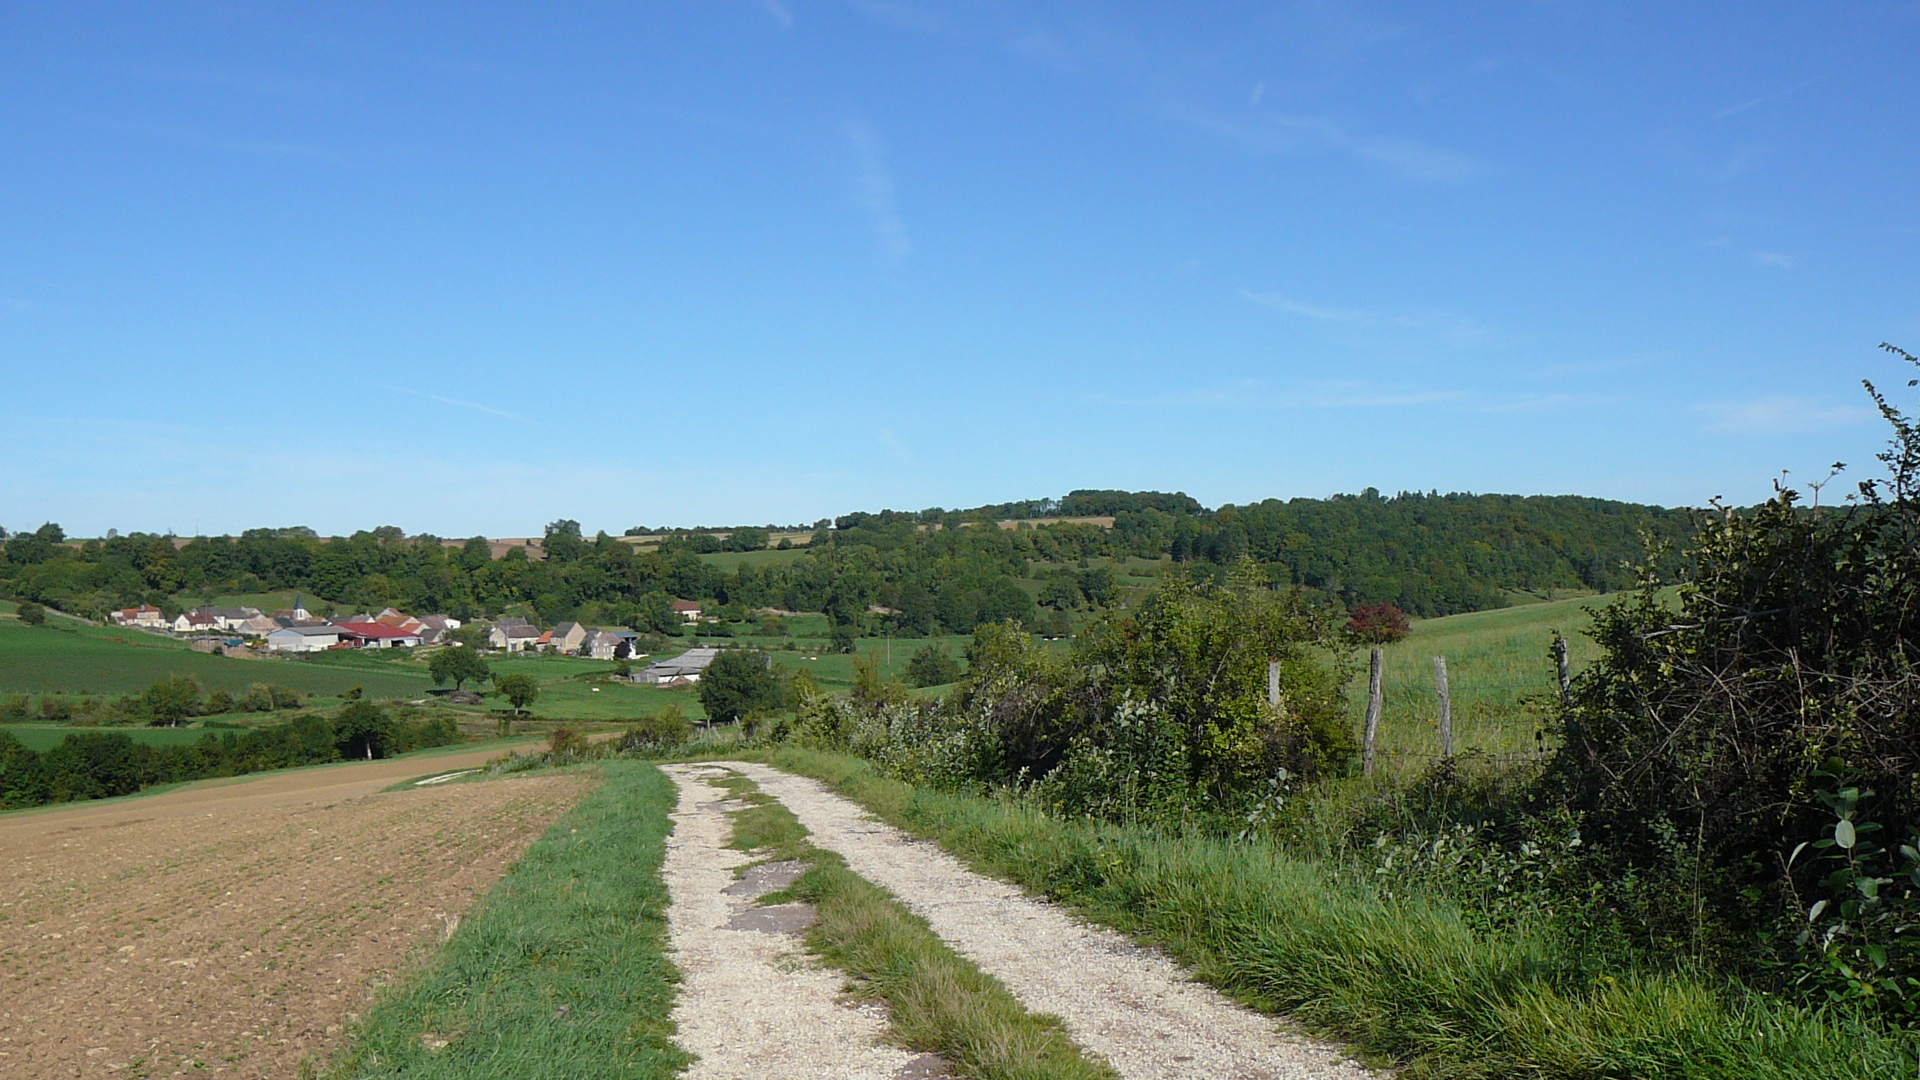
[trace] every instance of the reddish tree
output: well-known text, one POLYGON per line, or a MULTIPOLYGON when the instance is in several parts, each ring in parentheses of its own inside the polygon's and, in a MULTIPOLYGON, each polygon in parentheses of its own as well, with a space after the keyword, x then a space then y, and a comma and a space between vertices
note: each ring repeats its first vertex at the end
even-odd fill
POLYGON ((1410 632, 1410 623, 1407 614, 1396 606, 1386 603, 1362 605, 1354 609, 1347 627, 1349 633, 1358 640, 1372 644, 1385 644, 1400 640, 1410 632))

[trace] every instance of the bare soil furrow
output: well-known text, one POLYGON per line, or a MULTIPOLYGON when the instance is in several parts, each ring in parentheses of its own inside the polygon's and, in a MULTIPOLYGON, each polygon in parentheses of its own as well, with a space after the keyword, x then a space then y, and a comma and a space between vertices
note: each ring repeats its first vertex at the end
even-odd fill
POLYGON ((380 763, 365 772, 318 770, 264 779, 256 792, 237 785, 106 805, 0 821, 0 1076, 163 1076, 204 1071, 244 1077, 297 1075, 301 1061, 321 1058, 376 985, 396 973, 417 944, 430 943, 591 785, 587 778, 548 776, 378 794, 395 776, 419 773, 418 764, 380 763))

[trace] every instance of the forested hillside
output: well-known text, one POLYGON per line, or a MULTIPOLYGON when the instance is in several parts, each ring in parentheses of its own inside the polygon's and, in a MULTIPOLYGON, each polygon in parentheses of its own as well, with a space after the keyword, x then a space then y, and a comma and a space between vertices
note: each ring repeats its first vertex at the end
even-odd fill
MULTIPOLYGON (((678 624, 669 607, 674 598, 697 599, 736 619, 759 607, 829 613, 839 625, 917 633, 963 633, 984 622, 1036 619, 1040 609, 1085 610, 1109 606, 1122 595, 1122 576, 1145 572, 1138 561, 1228 566, 1250 558, 1277 584, 1304 585, 1346 605, 1385 601, 1428 616, 1502 606, 1508 590, 1616 589, 1630 581, 1623 565, 1643 554, 1643 536, 1680 541, 1693 527, 1685 511, 1577 497, 1404 493, 1390 498, 1370 489, 1360 494, 1206 509, 1182 493, 1099 491, 956 511, 854 513, 817 525, 811 543, 775 558, 744 558, 727 567, 701 554, 721 547, 708 532, 680 530, 646 537, 646 545, 607 535, 585 538, 574 521, 552 523, 540 548, 512 547, 499 558, 483 537, 452 546, 389 526, 328 540, 304 528, 251 530, 238 537, 175 539, 144 533, 71 543, 55 524, 9 536, 0 551, 0 593, 95 617, 143 601, 172 611, 213 596, 295 589, 342 609, 386 606, 474 616, 521 606, 546 619, 584 617, 670 633, 678 624)), ((767 531, 742 527, 724 545, 733 552, 766 543, 767 531)))

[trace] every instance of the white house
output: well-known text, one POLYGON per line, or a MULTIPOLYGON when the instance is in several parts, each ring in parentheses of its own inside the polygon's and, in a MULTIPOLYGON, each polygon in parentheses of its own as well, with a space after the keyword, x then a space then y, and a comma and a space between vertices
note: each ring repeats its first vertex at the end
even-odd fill
POLYGON ((345 632, 341 628, 325 624, 313 626, 298 626, 281 628, 267 635, 266 642, 269 650, 284 652, 310 652, 323 651, 339 644, 345 632))
POLYGON ((686 600, 674 600, 671 606, 673 612, 683 618, 683 620, 690 623, 699 621, 703 614, 703 610, 699 603, 686 600))

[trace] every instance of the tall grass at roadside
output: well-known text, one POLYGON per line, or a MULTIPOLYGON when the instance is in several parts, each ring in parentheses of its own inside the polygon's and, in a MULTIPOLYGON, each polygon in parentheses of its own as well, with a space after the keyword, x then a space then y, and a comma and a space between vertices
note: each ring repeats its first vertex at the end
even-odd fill
POLYGON ((735 773, 719 782, 734 795, 757 804, 734 814, 734 846, 778 858, 807 861, 813 865, 791 888, 762 898, 763 903, 799 899, 814 905, 819 920, 807 933, 808 946, 827 962, 858 979, 858 992, 888 1004, 894 1038, 910 1049, 937 1054, 977 1080, 1116 1080, 1113 1070, 1087 1059, 1071 1041, 1057 1018, 1029 1013, 999 982, 949 948, 926 924, 886 891, 852 872, 838 854, 811 846, 804 826, 783 806, 761 793, 752 781, 735 773))
POLYGON ((1858 1080, 1914 1074, 1920 1042, 1859 1020, 1842 1008, 1810 1010, 1727 984, 1670 971, 1591 973, 1551 934, 1523 926, 1496 932, 1474 930, 1448 900, 1416 893, 1396 897, 1277 846, 1054 819, 1021 802, 935 792, 881 777, 856 758, 783 747, 763 756, 774 765, 823 780, 897 826, 939 843, 974 867, 1070 905, 1088 916, 1156 942, 1220 988, 1261 1009, 1290 1014, 1308 1027, 1409 1065, 1407 1076, 1770 1080, 1813 1077, 1858 1080))
POLYGON ((506 877, 481 900, 429 967, 379 997, 328 1075, 339 1080, 403 1076, 412 1078, 548 1078, 610 1077, 657 1080, 677 1075, 690 1059, 670 1040, 673 986, 678 976, 665 957, 667 892, 659 874, 676 789, 654 766, 640 762, 610 761, 593 766, 604 776, 600 786, 534 844, 506 877))

